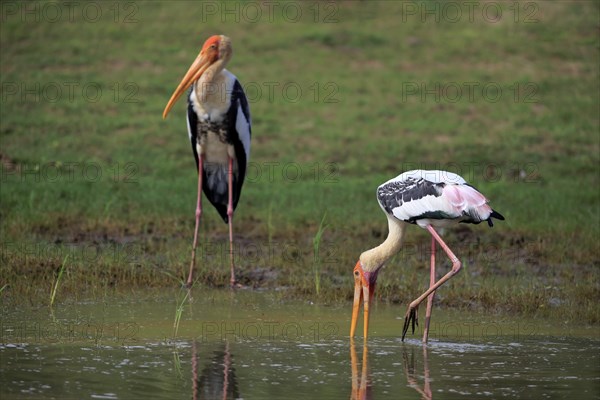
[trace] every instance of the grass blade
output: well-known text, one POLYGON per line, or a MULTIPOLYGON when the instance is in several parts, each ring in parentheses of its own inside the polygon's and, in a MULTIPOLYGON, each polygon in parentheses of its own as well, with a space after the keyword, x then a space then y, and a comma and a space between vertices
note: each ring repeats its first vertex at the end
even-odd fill
POLYGON ((327 226, 325 223, 327 212, 325 212, 321 221, 318 229, 313 240, 313 249, 314 255, 313 268, 315 287, 315 289, 318 296, 320 292, 320 276, 321 264, 320 253, 319 253, 322 236, 327 226))
POLYGON ((176 309, 174 322, 173 331, 173 338, 176 338, 178 331, 181 318, 181 316, 183 312, 184 305, 190 294, 191 290, 187 289, 189 290, 186 290, 186 294, 183 298, 178 304, 176 309))
POLYGON ((62 277, 63 273, 65 269, 68 258, 67 254, 64 259, 58 274, 54 282, 53 287, 51 294, 50 301, 50 307, 52 307, 55 300, 56 293, 62 277))

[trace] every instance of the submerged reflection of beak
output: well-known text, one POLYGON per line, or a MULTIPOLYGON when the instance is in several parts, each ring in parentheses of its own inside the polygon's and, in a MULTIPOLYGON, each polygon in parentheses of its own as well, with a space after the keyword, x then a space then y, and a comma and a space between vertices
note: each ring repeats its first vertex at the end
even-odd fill
POLYGON ((361 400, 371 399, 371 386, 368 363, 368 349, 365 343, 363 347, 362 368, 360 378, 358 372, 358 361, 354 339, 351 339, 351 357, 352 379, 352 388, 351 399, 363 399, 361 400))

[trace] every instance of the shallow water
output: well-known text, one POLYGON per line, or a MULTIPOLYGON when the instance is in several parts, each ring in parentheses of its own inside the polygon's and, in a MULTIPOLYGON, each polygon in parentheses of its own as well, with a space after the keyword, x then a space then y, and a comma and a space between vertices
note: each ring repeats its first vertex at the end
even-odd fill
POLYGON ((434 308, 429 345, 421 346, 419 331, 402 343, 399 338, 405 307, 378 305, 371 314, 371 334, 367 349, 359 337, 354 344, 348 337, 350 307, 328 307, 282 300, 283 293, 211 291, 196 290, 191 301, 185 300, 177 333, 173 329, 177 304, 183 300, 183 291, 147 296, 135 301, 120 298, 105 302, 85 302, 55 307, 52 313, 46 308, 4 309, 0 329, 0 398, 86 398, 109 399, 149 398, 408 398, 600 398, 600 339, 597 329, 576 328, 546 321, 511 320, 477 314, 454 313, 434 308))

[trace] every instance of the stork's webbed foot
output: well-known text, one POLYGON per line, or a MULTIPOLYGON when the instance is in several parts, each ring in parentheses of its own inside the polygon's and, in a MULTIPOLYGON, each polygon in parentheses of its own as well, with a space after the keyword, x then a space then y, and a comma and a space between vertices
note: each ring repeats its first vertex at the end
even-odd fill
POLYGON ((405 337, 406 334, 412 322, 412 333, 414 334, 415 330, 415 326, 418 326, 418 306, 413 308, 412 309, 409 305, 409 308, 406 314, 404 324, 402 336, 402 341, 404 341, 405 337))

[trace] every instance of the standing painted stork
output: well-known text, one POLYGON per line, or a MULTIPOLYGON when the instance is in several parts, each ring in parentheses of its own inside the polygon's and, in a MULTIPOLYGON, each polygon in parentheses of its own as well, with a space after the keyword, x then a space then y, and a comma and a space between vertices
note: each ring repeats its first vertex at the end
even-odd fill
POLYGON ((234 267, 233 246, 233 214, 239 200, 249 158, 251 133, 251 120, 247 98, 237 78, 224 68, 232 56, 231 40, 223 35, 215 35, 206 40, 197 58, 192 64, 168 102, 163 113, 164 119, 180 96, 192 85, 188 98, 187 123, 189 136, 198 171, 198 188, 195 227, 189 276, 187 282, 188 287, 192 285, 192 281, 198 237, 199 222, 202 212, 202 191, 229 227, 231 277, 230 282, 232 287, 236 284, 234 267))
POLYGON ((377 190, 377 198, 380 206, 386 214, 388 220, 389 232, 385 241, 380 245, 361 254, 353 272, 355 283, 354 300, 350 336, 354 336, 361 300, 364 304, 364 341, 368 338, 369 309, 375 289, 378 273, 387 260, 401 250, 404 231, 408 224, 416 224, 425 229, 432 235, 431 248, 430 287, 422 295, 410 303, 405 318, 402 336, 403 341, 411 323, 413 333, 418 320, 417 313, 419 304, 427 297, 427 304, 423 342, 427 343, 433 298, 437 288, 459 272, 462 264, 434 229, 452 225, 459 222, 477 224, 486 220, 491 228, 494 218, 504 220, 503 216, 490 207, 486 198, 460 176, 450 172, 435 170, 413 170, 404 173, 380 185, 377 190), (435 282, 435 248, 437 241, 452 261, 452 269, 444 276, 435 282))

